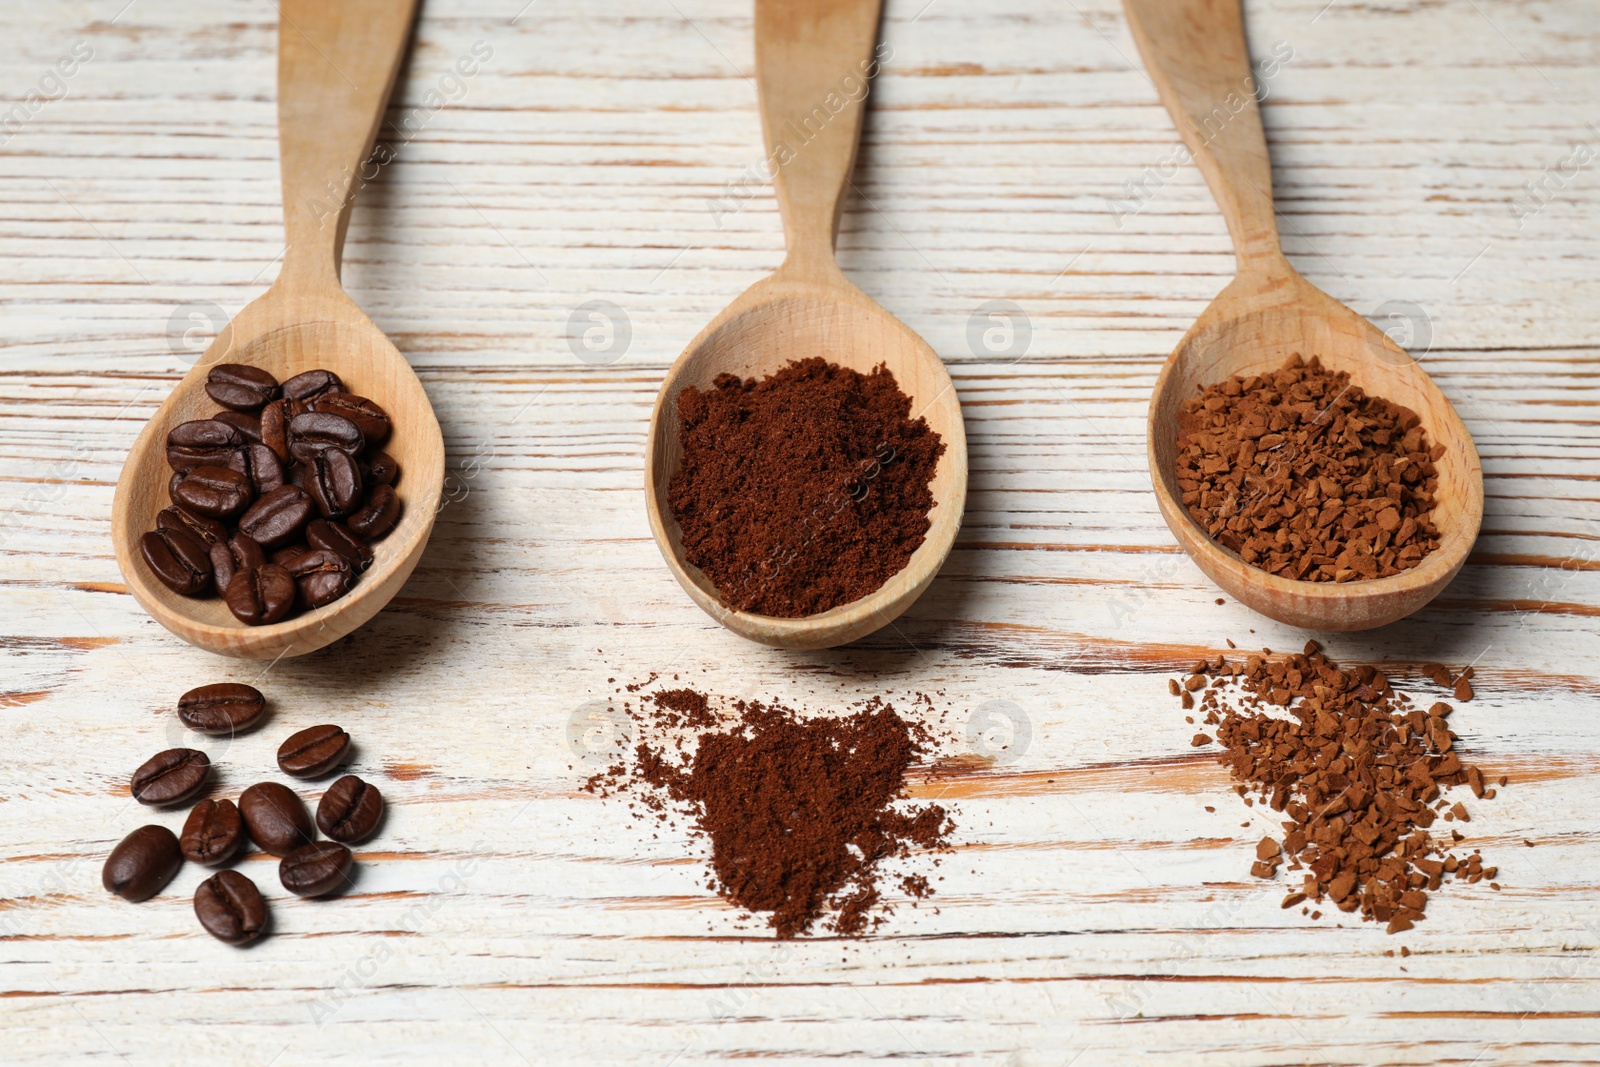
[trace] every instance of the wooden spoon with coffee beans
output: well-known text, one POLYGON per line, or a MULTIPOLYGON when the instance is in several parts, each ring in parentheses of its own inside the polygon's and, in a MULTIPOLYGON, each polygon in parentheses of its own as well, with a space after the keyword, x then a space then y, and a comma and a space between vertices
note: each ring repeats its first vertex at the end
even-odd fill
POLYGON ((412 25, 417 0, 279 0, 279 140, 287 249, 277 281, 223 330, 139 435, 118 481, 113 510, 113 536, 119 565, 133 597, 163 626, 193 644, 221 654, 260 659, 307 653, 335 641, 366 622, 394 596, 417 564, 432 528, 442 489, 444 452, 441 431, 421 384, 400 352, 340 286, 340 263, 350 207, 366 166, 412 25), (245 626, 219 598, 194 599, 179 595, 155 579, 138 554, 138 540, 165 506, 170 475, 165 446, 168 432, 186 421, 210 418, 217 406, 204 389, 208 372, 216 364, 240 364, 263 369, 280 382, 311 369, 330 369, 354 390, 376 401, 392 418, 395 431, 384 447, 403 471, 400 524, 374 548, 375 560, 349 594, 331 604, 270 625, 245 626))
POLYGON ((1238 261, 1238 275, 1212 302, 1170 355, 1156 383, 1148 415, 1148 460, 1162 516, 1185 551, 1210 578, 1244 604, 1276 620, 1314 630, 1349 631, 1382 626, 1416 612, 1435 597, 1462 567, 1477 536, 1484 508, 1480 461, 1471 437, 1447 399, 1417 362, 1371 323, 1306 281, 1288 262, 1281 249, 1272 196, 1271 167, 1257 104, 1256 84, 1245 40, 1240 0, 1124 0, 1133 35, 1162 100, 1205 177, 1226 220, 1238 261), (1415 567, 1392 576, 1344 583, 1298 581, 1259 570, 1213 541, 1185 510, 1176 477, 1178 419, 1184 404, 1205 386, 1279 368, 1294 354, 1318 358, 1329 371, 1348 373, 1354 386, 1416 412, 1431 444, 1443 446, 1433 518, 1442 542, 1415 567))
POLYGON ((776 195, 785 228, 787 255, 779 269, 744 292, 692 341, 669 371, 658 394, 647 439, 646 499, 652 531, 670 569, 691 598, 723 625, 749 639, 783 648, 823 648, 845 643, 882 628, 905 611, 931 583, 951 549, 964 511, 967 477, 966 441, 958 396, 945 366, 929 344, 844 277, 835 256, 838 223, 856 152, 869 74, 873 72, 881 0, 828 0, 819 4, 758 0, 755 5, 756 71, 766 150, 775 172, 776 195), (797 359, 817 356, 866 374, 884 363, 912 402, 911 415, 924 417, 946 446, 930 487, 935 501, 926 538, 905 567, 869 596, 810 617, 782 618, 738 611, 725 603, 708 577, 685 559, 681 535, 668 503, 669 482, 682 462, 676 399, 685 388, 710 389, 719 373, 762 379, 797 359))

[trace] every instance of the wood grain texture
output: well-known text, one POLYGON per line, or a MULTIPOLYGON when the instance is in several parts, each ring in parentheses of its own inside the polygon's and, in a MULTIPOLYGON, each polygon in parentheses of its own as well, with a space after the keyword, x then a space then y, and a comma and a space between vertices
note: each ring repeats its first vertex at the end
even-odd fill
MULTIPOLYGON (((1573 0, 1405 6, 1317 0, 1247 4, 1252 53, 1292 47, 1262 109, 1286 254, 1311 282, 1398 333, 1467 421, 1484 461, 1485 519, 1474 557, 1440 598, 1405 623, 1327 642, 1339 660, 1377 662, 1415 686, 1414 661, 1475 662, 1479 696, 1451 717, 1473 759, 1513 781, 1466 826, 1504 886, 1449 888, 1407 936, 1308 921, 1247 875, 1251 844, 1272 827, 1195 751, 1164 679, 1222 642, 1289 648, 1306 636, 1225 602, 1171 541, 1148 487, 1143 413, 1161 361, 1235 268, 1225 227, 1197 171, 1166 165, 1179 144, 1113 1, 885 4, 883 61, 839 238, 842 269, 947 358, 962 399, 971 457, 967 519, 942 576, 892 630, 833 652, 781 653, 730 635, 685 598, 652 545, 640 490, 648 413, 665 368, 706 321, 782 258, 782 228, 769 187, 740 177, 760 159, 749 3, 737 0, 425 3, 395 106, 396 156, 361 194, 345 243, 344 285, 412 362, 438 411, 448 454, 445 504, 418 570, 388 609, 339 646, 271 668, 269 725, 212 753, 229 792, 262 776, 289 731, 331 718, 356 735, 356 767, 393 801, 349 899, 273 902, 275 935, 244 953, 211 941, 192 920, 193 866, 153 902, 125 906, 98 887, 110 845, 148 817, 125 794, 131 768, 177 739, 171 705, 189 685, 259 673, 181 644, 147 617, 123 588, 109 545, 112 484, 137 431, 203 347, 211 301, 227 316, 264 291, 282 253, 274 99, 276 11, 255 1, 8 4, 0 79, 10 108, 80 43, 93 53, 26 121, 0 120, 0 494, 0 703, 9 742, 0 780, 0 1061, 667 1062, 909 1060, 1018 1063, 1589 1062, 1600 1058, 1600 782, 1598 322, 1600 177, 1593 162, 1599 60, 1592 8, 1573 0), (573 714, 650 671, 677 672, 714 691, 833 707, 867 693, 933 692, 956 726, 995 699, 1020 707, 1031 739, 1016 761, 917 787, 950 800, 962 846, 936 870, 938 895, 862 941, 775 944, 710 896, 681 836, 641 830, 620 807, 578 793, 585 766, 567 742, 573 714), (597 299, 625 310, 629 338, 609 364, 569 336, 574 309, 597 299), (1014 301, 1032 328, 1026 351, 1007 349, 1003 318, 972 317, 988 300, 1014 301)), ((271 891, 271 863, 253 858, 241 868, 271 891)))

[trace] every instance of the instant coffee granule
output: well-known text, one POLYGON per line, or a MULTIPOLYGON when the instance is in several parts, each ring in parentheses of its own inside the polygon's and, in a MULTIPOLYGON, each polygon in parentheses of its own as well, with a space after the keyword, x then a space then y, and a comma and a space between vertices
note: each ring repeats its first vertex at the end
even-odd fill
POLYGON ((945 446, 923 417, 910 418, 910 400, 884 365, 867 375, 814 357, 794 362, 762 381, 719 374, 711 390, 683 389, 677 401, 681 425, 682 467, 670 480, 668 502, 681 530, 686 560, 705 572, 725 601, 740 610, 789 619, 819 613, 867 596, 905 567, 930 530, 929 512, 934 505, 930 484, 945 446))
MULTIPOLYGON (((851 937, 883 922, 887 909, 879 887, 887 861, 909 858, 913 850, 942 851, 954 826, 943 806, 903 804, 907 771, 931 745, 928 730, 903 718, 892 706, 875 697, 842 716, 805 716, 787 707, 755 701, 731 701, 728 715, 718 715, 705 695, 686 688, 647 694, 624 705, 641 734, 630 766, 621 763, 590 779, 585 788, 601 795, 634 788, 646 817, 666 822, 683 813, 711 846, 709 886, 737 907, 763 914, 780 939, 805 933, 821 920, 833 932, 851 937)), ((933 889, 923 874, 901 876, 900 888, 916 900, 931 896, 933 889)))
POLYGON ((1445 453, 1442 445, 1431 446, 1415 412, 1364 392, 1344 372, 1328 372, 1315 357, 1308 363, 1295 354, 1278 372, 1238 377, 1205 388, 1198 397, 1186 401, 1179 417, 1177 477, 1184 507, 1209 536, 1253 566, 1287 578, 1318 582, 1342 582, 1391 576, 1416 566, 1440 544, 1432 518, 1438 478, 1434 463, 1445 453))
MULTIPOLYGON (((1493 882, 1498 868, 1484 866, 1477 850, 1462 859, 1450 851, 1465 838, 1452 825, 1447 839, 1432 832, 1441 823, 1468 823, 1471 816, 1463 803, 1445 800, 1442 790, 1465 784, 1481 799, 1495 796, 1478 768, 1462 761, 1446 721, 1453 707, 1440 701, 1424 709, 1393 689, 1384 673, 1371 666, 1341 669, 1310 641, 1301 654, 1275 660, 1254 654, 1243 664, 1218 657, 1197 662, 1183 683, 1172 682, 1187 709, 1197 700, 1241 796, 1251 793, 1286 817, 1282 838, 1265 837, 1258 843, 1252 875, 1272 879, 1282 864, 1306 874, 1281 902, 1284 908, 1325 901, 1399 933, 1423 918, 1429 895, 1447 879, 1493 882)), ((1448 688, 1468 681, 1471 667, 1454 680, 1441 665, 1429 665, 1424 672, 1448 688)), ((1197 748, 1211 743, 1211 737, 1202 732, 1192 739, 1197 748)))

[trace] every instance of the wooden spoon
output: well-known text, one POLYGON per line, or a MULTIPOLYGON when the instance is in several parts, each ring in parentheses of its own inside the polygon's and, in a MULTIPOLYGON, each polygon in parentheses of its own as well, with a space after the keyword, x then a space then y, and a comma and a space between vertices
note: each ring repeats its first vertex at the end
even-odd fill
POLYGON ((340 260, 351 204, 396 76, 417 5, 414 0, 279 0, 279 138, 287 247, 279 277, 267 292, 244 308, 213 342, 141 432, 119 477, 113 507, 113 538, 120 570, 137 601, 163 626, 192 644, 220 654, 257 659, 308 653, 342 637, 372 617, 393 597, 417 564, 432 527, 442 488, 444 451, 440 429, 424 390, 403 356, 340 287, 340 260), (390 414, 395 429, 385 449, 400 465, 401 520, 391 534, 374 545, 375 560, 345 598, 277 624, 249 628, 235 619, 222 600, 180 597, 154 577, 136 548, 168 500, 165 437, 180 422, 212 416, 220 407, 203 392, 207 373, 218 362, 257 365, 281 380, 318 366, 338 373, 349 390, 374 400, 390 414))
POLYGON ((1416 362, 1365 319, 1306 281, 1283 257, 1276 225, 1269 158, 1260 120, 1239 0, 1124 0, 1133 35, 1161 97, 1222 210, 1238 257, 1238 276, 1215 298, 1168 358, 1156 384, 1148 416, 1148 460, 1163 517, 1185 551, 1224 590, 1262 614, 1299 627, 1337 631, 1368 629, 1403 618, 1430 602, 1462 567, 1476 538, 1483 515, 1481 464, 1471 437, 1446 398, 1416 362), (1335 584, 1292 580, 1255 568, 1213 541, 1182 505, 1175 474, 1178 419, 1183 403, 1205 387, 1234 376, 1276 370, 1294 353, 1318 357, 1329 370, 1348 372, 1355 386, 1415 411, 1431 443, 1444 446, 1433 518, 1442 543, 1417 566, 1396 576, 1335 584))
POLYGON ((779 269, 744 292, 693 340, 666 375, 653 410, 646 455, 647 507, 653 534, 672 572, 696 603, 735 633, 771 646, 818 649, 842 644, 881 628, 903 613, 929 585, 951 550, 964 509, 967 471, 965 434, 958 397, 945 366, 927 343, 848 280, 837 265, 835 247, 840 213, 856 150, 868 77, 872 71, 881 0, 757 0, 755 7, 756 68, 766 148, 785 229, 787 256, 779 269), (931 530, 906 567, 869 596, 812 616, 785 619, 736 610, 725 603, 707 576, 684 559, 681 534, 668 504, 668 485, 681 462, 677 398, 685 388, 709 389, 717 375, 728 372, 745 378, 768 376, 794 360, 816 356, 865 373, 885 363, 911 401, 912 416, 923 416, 947 445, 932 482, 931 530))

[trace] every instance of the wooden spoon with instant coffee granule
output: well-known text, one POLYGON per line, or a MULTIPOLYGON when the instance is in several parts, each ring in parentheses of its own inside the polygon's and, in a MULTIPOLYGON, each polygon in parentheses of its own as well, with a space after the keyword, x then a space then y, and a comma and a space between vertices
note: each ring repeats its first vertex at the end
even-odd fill
POLYGON ((1213 539, 1263 571, 1302 581, 1337 582, 1388 577, 1417 566, 1440 542, 1432 517, 1438 475, 1434 465, 1444 446, 1431 447, 1416 413, 1354 387, 1347 373, 1326 371, 1315 357, 1307 364, 1297 355, 1275 372, 1231 378, 1210 386, 1184 404, 1177 422, 1177 481, 1185 508, 1213 539))
POLYGON ((1162 102, 1211 189, 1228 227, 1237 261, 1237 275, 1209 304, 1164 364, 1153 389, 1147 425, 1148 462, 1158 505, 1178 544, 1204 573, 1244 605, 1281 622, 1318 631, 1351 631, 1379 627, 1417 611, 1436 597, 1464 566, 1481 526, 1484 496, 1480 461, 1468 430, 1428 372, 1372 323, 1306 280, 1283 254, 1272 193, 1273 173, 1257 100, 1258 78, 1245 38, 1241 0, 1125 0, 1129 27, 1162 102), (1230 551, 1189 514, 1178 483, 1177 436, 1183 405, 1202 390, 1236 376, 1269 375, 1295 353, 1317 356, 1330 370, 1349 374, 1352 384, 1418 415, 1431 445, 1444 447, 1434 458, 1437 476, 1431 516, 1439 544, 1419 563, 1389 576, 1357 581, 1301 580, 1264 570, 1230 551))
MULTIPOLYGON (((827 929, 845 936, 857 935, 884 920, 869 913, 882 901, 879 886, 883 861, 909 856, 911 849, 941 850, 954 826, 941 805, 895 806, 903 794, 907 769, 929 743, 925 729, 907 722, 889 705, 875 698, 844 717, 805 717, 781 706, 739 701, 730 705, 738 717, 721 730, 701 733, 690 745, 683 733, 717 722, 704 695, 686 688, 646 694, 639 705, 624 705, 645 737, 636 750, 633 769, 618 765, 590 779, 586 788, 603 796, 636 783, 644 787, 638 794, 652 820, 671 815, 674 802, 686 810, 711 845, 712 887, 735 906, 764 914, 780 939, 804 933, 825 916, 827 929)), ((902 877, 900 887, 912 897, 925 898, 933 892, 924 875, 902 877)))
MULTIPOLYGON (((1453 745, 1457 736, 1444 725, 1452 706, 1436 702, 1425 711, 1392 689, 1386 675, 1370 666, 1340 670, 1313 641, 1299 654, 1275 661, 1253 654, 1244 665, 1218 658, 1196 663, 1185 683, 1169 683, 1188 709, 1196 702, 1225 750, 1219 757, 1229 768, 1241 797, 1251 790, 1287 819, 1282 843, 1269 837, 1258 843, 1252 874, 1271 879, 1286 856, 1292 871, 1307 869, 1302 885, 1290 890, 1281 907, 1328 899, 1342 911, 1360 913, 1363 919, 1386 923, 1389 934, 1404 931, 1423 918, 1428 896, 1448 877, 1471 882, 1494 879, 1498 868, 1484 868, 1477 852, 1461 860, 1447 850, 1463 836, 1453 830, 1447 842, 1428 832, 1441 816, 1447 822, 1470 822, 1465 805, 1441 800, 1441 787, 1467 784, 1478 798, 1493 798, 1478 768, 1462 762, 1453 745), (1263 712, 1268 705, 1287 709, 1289 718, 1263 712)), ((1196 748, 1211 743, 1203 732, 1192 739, 1196 748)))

